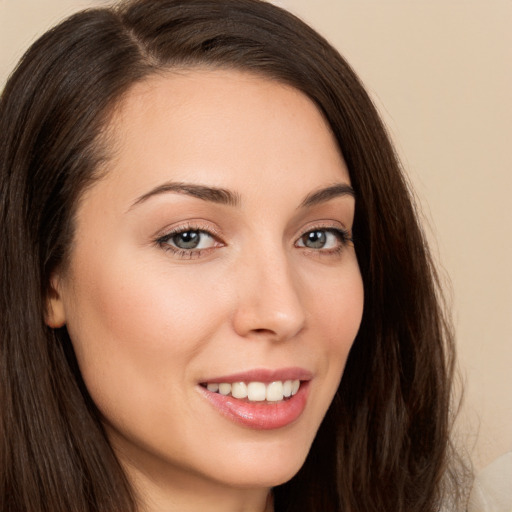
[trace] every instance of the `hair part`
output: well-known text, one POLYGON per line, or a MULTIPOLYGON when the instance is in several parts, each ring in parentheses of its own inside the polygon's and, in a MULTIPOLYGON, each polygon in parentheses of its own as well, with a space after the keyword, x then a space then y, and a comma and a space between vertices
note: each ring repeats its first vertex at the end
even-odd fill
POLYGON ((50 328, 44 323, 52 273, 65 264, 73 243, 73 220, 81 194, 107 170, 113 147, 108 136, 109 119, 131 87, 154 74, 178 68, 217 67, 247 71, 291 85, 312 99, 330 124, 348 168, 357 197, 354 229, 355 245, 364 284, 365 302, 362 324, 350 354, 340 386, 302 469, 292 480, 275 489, 275 512, 320 510, 421 512, 438 510, 444 497, 442 484, 451 451, 449 439, 451 386, 454 366, 453 332, 441 306, 439 284, 399 162, 374 106, 352 69, 320 35, 289 13, 259 0, 135 0, 113 8, 93 9, 76 14, 45 34, 30 48, 7 83, 0 100, 0 164, 1 280, 3 293, 0 302, 0 401, 4 405, 0 419, 0 509, 12 511, 90 512, 135 511, 138 503, 102 428, 101 419, 82 381, 67 330, 50 328))

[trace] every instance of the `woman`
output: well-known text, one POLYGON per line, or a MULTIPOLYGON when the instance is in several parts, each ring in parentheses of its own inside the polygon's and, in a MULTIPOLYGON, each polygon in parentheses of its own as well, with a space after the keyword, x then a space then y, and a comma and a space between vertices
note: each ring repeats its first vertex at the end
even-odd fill
POLYGON ((43 36, 27 53, 6 86, 0 103, 2 240, 1 367, 2 433, 0 509, 4 510, 99 511, 162 510, 327 511, 438 510, 450 491, 449 405, 453 365, 453 341, 439 301, 435 274, 399 164, 373 105, 350 67, 320 36, 291 15, 270 4, 253 0, 141 0, 77 14, 43 36))

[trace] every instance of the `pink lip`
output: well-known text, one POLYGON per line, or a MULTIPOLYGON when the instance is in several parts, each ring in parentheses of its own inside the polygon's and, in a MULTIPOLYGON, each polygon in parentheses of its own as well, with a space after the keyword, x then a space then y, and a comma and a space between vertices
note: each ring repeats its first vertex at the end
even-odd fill
POLYGON ((257 369, 246 372, 208 379, 209 383, 258 382, 267 383, 280 380, 301 380, 301 385, 296 395, 277 403, 250 402, 208 391, 205 387, 199 385, 199 389, 211 405, 225 417, 238 424, 257 430, 268 430, 282 428, 292 423, 299 418, 305 408, 309 392, 309 382, 312 377, 312 373, 300 368, 287 368, 278 370, 271 370, 257 369))
POLYGON ((297 367, 288 367, 290 368, 274 369, 254 369, 247 371, 228 375, 209 378, 204 381, 206 383, 222 383, 245 382, 261 382, 268 383, 276 381, 295 380, 308 381, 312 379, 313 375, 310 371, 297 367))

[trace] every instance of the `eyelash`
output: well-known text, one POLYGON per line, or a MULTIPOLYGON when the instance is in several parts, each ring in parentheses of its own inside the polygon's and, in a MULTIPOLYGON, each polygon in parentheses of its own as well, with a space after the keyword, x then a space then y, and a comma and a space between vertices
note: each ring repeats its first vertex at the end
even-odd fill
POLYGON ((156 244, 165 251, 169 251, 179 259, 193 259, 200 258, 206 252, 208 252, 217 247, 214 246, 204 249, 182 249, 174 246, 169 243, 170 239, 180 234, 190 232, 194 232, 209 236, 218 244, 224 245, 219 240, 219 234, 209 226, 208 228, 195 224, 185 224, 177 227, 156 239, 156 244))
MULTIPOLYGON (((169 251, 179 259, 197 259, 214 249, 224 245, 219 239, 219 234, 214 230, 194 224, 186 224, 175 228, 156 239, 155 243, 165 251, 169 251), (220 245, 209 247, 205 249, 183 249, 173 246, 169 242, 174 236, 188 232, 194 232, 211 237, 215 242, 220 245)), ((317 225, 309 228, 301 234, 295 243, 295 247, 302 248, 308 252, 323 256, 339 255, 349 244, 353 244, 354 241, 350 231, 339 227, 317 225), (339 243, 336 247, 330 249, 312 248, 296 245, 310 233, 321 232, 333 234, 338 239, 339 243)))

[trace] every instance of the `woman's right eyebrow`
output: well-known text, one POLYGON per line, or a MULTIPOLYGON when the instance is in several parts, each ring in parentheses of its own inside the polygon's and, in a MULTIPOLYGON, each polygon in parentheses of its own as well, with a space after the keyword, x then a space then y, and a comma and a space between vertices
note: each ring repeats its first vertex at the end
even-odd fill
POLYGON ((184 194, 207 201, 230 206, 239 206, 241 201, 239 194, 223 188, 180 182, 168 182, 154 188, 148 192, 142 195, 135 200, 130 207, 129 210, 155 196, 166 193, 175 193, 184 194))

